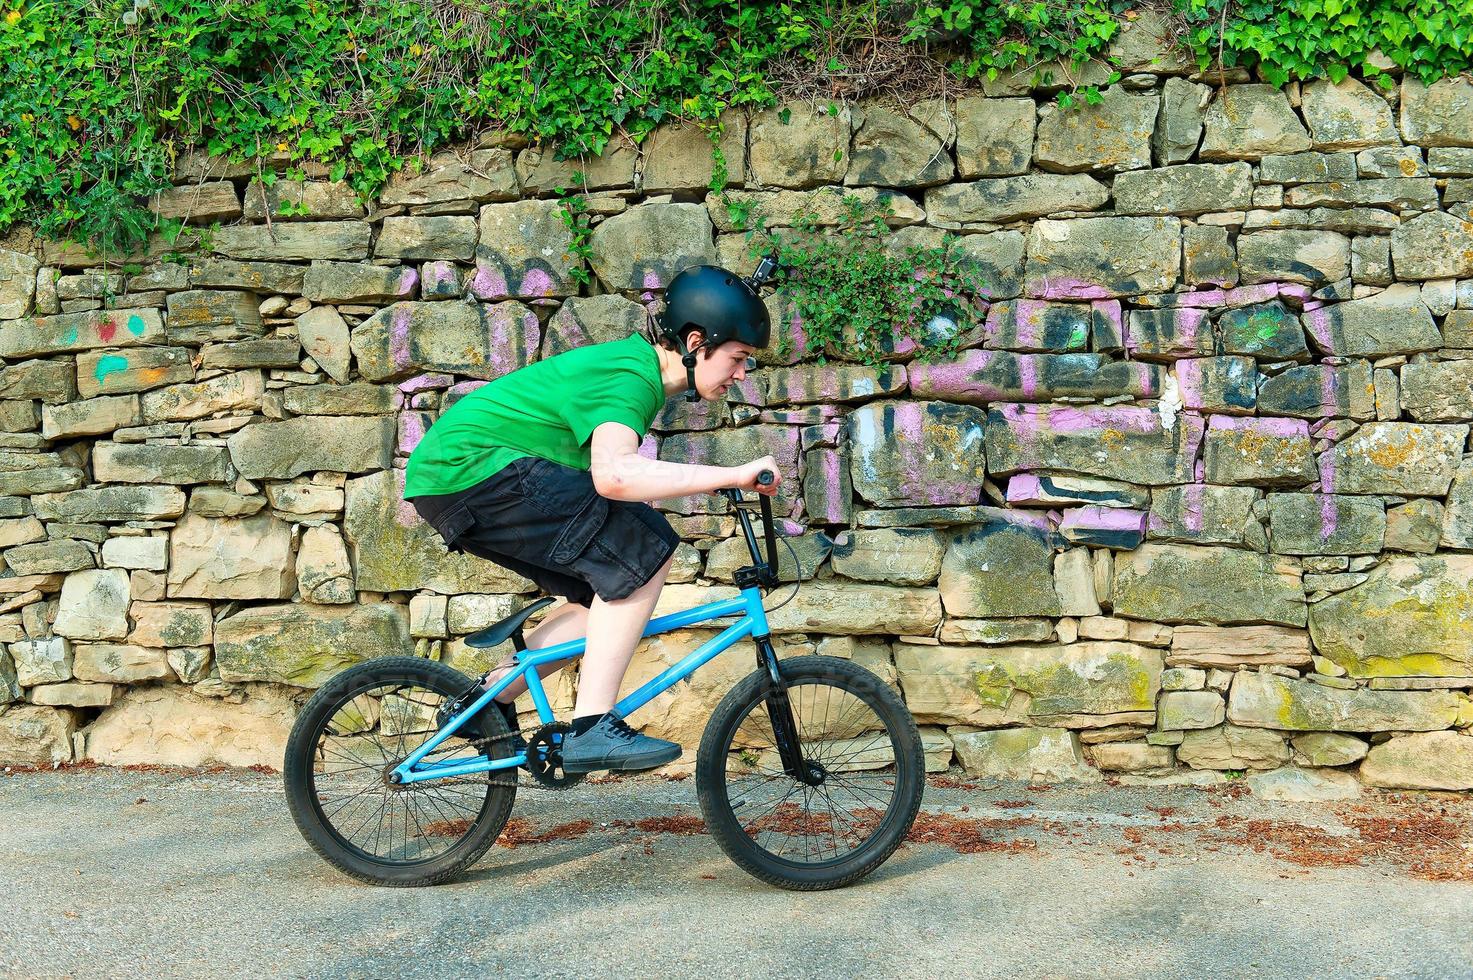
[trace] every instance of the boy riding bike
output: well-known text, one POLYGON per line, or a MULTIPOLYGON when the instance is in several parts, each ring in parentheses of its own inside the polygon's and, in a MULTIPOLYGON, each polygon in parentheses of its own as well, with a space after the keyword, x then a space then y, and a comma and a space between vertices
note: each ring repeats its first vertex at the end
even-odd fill
MULTIPOLYGON (((530 650, 587 636, 572 727, 561 751, 566 772, 651 769, 679 758, 679 744, 635 733, 613 710, 623 677, 665 581, 679 537, 650 501, 732 487, 773 495, 782 482, 758 483, 759 473, 778 470, 771 455, 734 468, 651 460, 638 454, 640 442, 669 397, 683 391, 688 401, 721 399, 732 384, 745 378, 750 356, 769 344, 770 318, 755 288, 736 274, 714 266, 698 266, 681 272, 669 285, 655 343, 642 336, 570 350, 497 379, 461 399, 437 420, 408 460, 405 496, 448 546, 494 562, 569 600, 525 637, 530 650)), ((513 732, 518 725, 512 702, 527 686, 518 678, 495 701, 513 732)), ((488 686, 514 668, 510 657, 489 672, 488 686)))

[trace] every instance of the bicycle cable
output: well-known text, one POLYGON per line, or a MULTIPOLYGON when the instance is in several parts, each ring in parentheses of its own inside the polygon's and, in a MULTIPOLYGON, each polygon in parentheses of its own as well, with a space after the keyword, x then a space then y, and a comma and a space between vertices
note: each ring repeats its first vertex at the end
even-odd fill
MULTIPOLYGON (((802 584, 811 578, 804 578, 802 567, 795 550, 788 539, 790 535, 780 535, 782 542, 788 549, 793 560, 794 566, 797 571, 797 579, 792 585, 792 590, 790 594, 775 606, 769 609, 764 606, 764 612, 769 613, 781 608, 794 598, 802 584)), ((778 573, 778 569, 773 569, 774 574, 778 573)))

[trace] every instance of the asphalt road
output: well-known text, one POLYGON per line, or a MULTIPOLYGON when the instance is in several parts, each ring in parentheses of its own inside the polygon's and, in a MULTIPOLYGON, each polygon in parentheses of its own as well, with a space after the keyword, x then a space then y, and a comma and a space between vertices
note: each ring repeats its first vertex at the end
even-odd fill
POLYGON ((592 819, 545 842, 494 847, 461 881, 425 890, 368 887, 339 875, 307 849, 286 812, 278 776, 239 770, 212 773, 83 769, 0 776, 0 857, 4 870, 0 974, 9 977, 436 977, 493 975, 607 977, 726 976, 759 977, 945 976, 1048 977, 1473 977, 1473 801, 1448 797, 1391 798, 1353 804, 1280 804, 1258 801, 1236 789, 982 786, 933 779, 914 841, 862 884, 837 892, 802 894, 770 889, 739 871, 704 834, 649 833, 616 821, 699 814, 691 780, 628 779, 556 793, 523 786, 515 812, 523 841, 569 821, 592 819))

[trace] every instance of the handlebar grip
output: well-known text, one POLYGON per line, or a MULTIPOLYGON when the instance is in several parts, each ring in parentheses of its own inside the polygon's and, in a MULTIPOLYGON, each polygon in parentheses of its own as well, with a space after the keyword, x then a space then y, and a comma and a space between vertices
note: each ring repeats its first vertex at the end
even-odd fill
POLYGON ((757 483, 764 486, 768 486, 773 484, 775 478, 773 472, 769 470, 761 470, 757 477, 757 483))

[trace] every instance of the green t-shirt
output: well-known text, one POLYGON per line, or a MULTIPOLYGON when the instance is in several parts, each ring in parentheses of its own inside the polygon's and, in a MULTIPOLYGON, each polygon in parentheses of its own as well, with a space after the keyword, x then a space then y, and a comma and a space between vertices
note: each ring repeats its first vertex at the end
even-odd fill
POLYGON ((573 349, 502 376, 461 398, 436 421, 412 453, 407 464, 405 497, 453 493, 475 485, 522 456, 536 456, 587 471, 590 467, 590 440, 595 427, 605 422, 621 422, 643 437, 666 402, 656 350, 644 337, 636 333, 626 339, 573 349))

